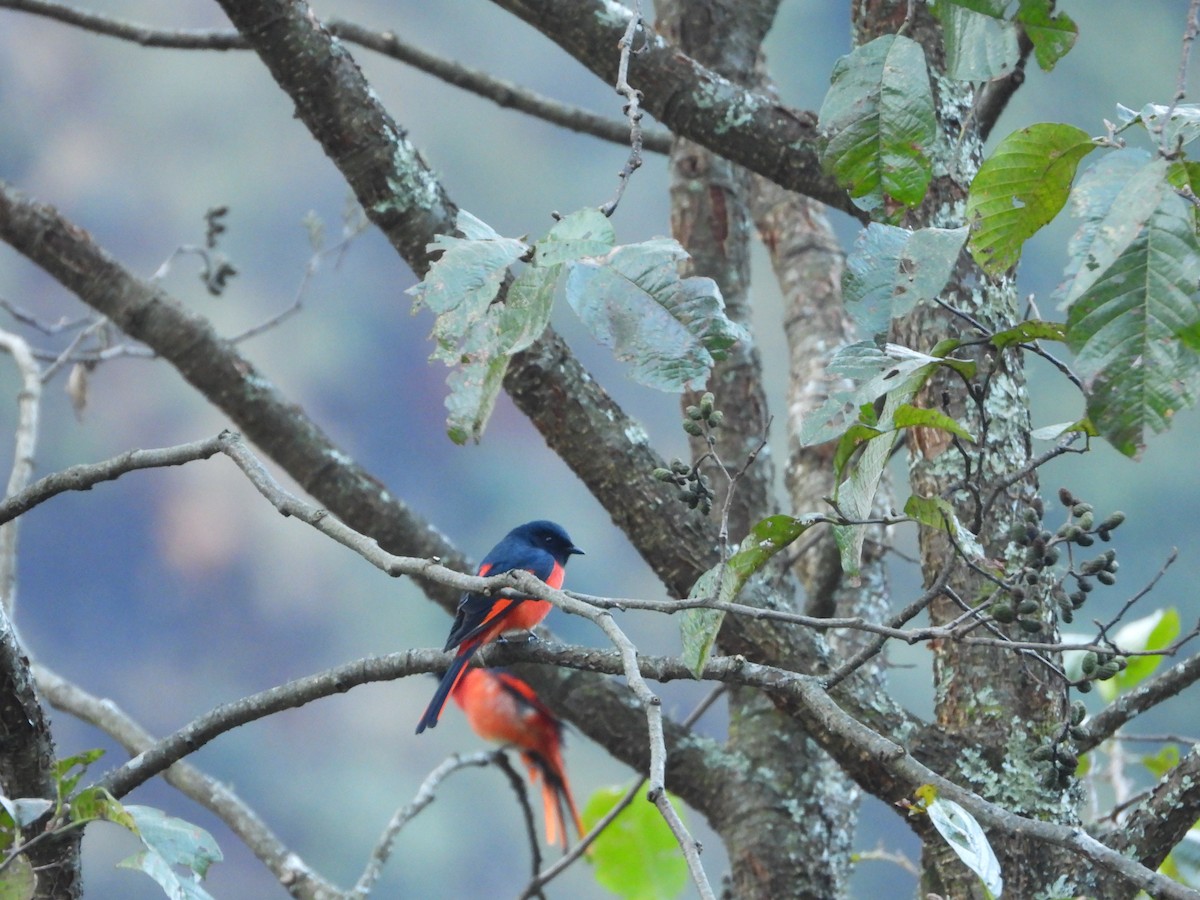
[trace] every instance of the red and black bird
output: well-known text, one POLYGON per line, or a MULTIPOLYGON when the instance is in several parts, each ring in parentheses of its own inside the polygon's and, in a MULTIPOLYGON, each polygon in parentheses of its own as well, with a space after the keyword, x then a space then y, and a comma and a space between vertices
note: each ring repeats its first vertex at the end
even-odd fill
POLYGON ((546 840, 549 845, 561 845, 565 850, 568 840, 566 817, 568 813, 577 833, 582 838, 583 826, 567 778, 562 755, 563 724, 541 701, 527 682, 502 669, 471 668, 466 669, 454 688, 451 696, 465 712, 468 722, 476 733, 485 739, 515 747, 528 768, 530 780, 536 785, 540 779, 544 813, 546 840))
MULTIPOLYGON (((458 648, 456 657, 442 679, 415 732, 419 734, 437 724, 442 708, 477 648, 508 631, 530 630, 544 619, 552 605, 548 602, 526 597, 508 598, 467 592, 461 599, 444 650, 458 648)), ((546 520, 536 520, 513 529, 487 554, 478 570, 479 576, 494 575, 516 570, 527 570, 553 588, 561 588, 564 576, 564 566, 571 555, 583 554, 560 525, 546 520)))

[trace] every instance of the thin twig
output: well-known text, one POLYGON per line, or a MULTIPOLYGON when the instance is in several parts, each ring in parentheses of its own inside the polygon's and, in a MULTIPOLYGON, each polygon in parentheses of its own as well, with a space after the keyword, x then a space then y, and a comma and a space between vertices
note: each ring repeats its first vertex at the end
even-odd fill
POLYGON ((1186 98, 1186 85, 1192 47, 1200 30, 1200 0, 1191 0, 1187 16, 1185 30, 1183 34, 1179 68, 1177 76, 1176 89, 1165 115, 1157 127, 1160 141, 1160 152, 1165 156, 1171 157, 1178 149, 1167 146, 1166 127, 1179 103, 1186 98))
POLYGON ((478 751, 468 756, 456 754, 451 755, 431 771, 422 782, 412 800, 393 815, 384 829, 371 854, 367 865, 348 897, 353 898, 364 898, 368 896, 376 883, 389 856, 395 839, 402 828, 435 800, 437 788, 451 774, 468 767, 485 767, 494 763, 497 756, 504 755, 502 750, 478 751))
POLYGON ((626 99, 624 113, 629 123, 629 139, 631 151, 622 170, 618 175, 618 186, 614 197, 599 209, 607 217, 612 216, 619 204, 631 175, 642 165, 641 152, 644 140, 640 122, 642 115, 640 110, 641 92, 632 87, 627 80, 629 62, 637 32, 643 28, 640 0, 635 0, 633 12, 623 36, 619 43, 620 56, 615 91, 626 99))

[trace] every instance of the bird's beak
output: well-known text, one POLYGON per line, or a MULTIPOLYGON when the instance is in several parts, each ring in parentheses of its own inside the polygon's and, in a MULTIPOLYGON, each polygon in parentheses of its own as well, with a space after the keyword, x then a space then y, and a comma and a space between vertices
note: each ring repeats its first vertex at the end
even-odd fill
POLYGON ((571 555, 586 555, 584 551, 580 547, 572 546, 568 552, 571 555))

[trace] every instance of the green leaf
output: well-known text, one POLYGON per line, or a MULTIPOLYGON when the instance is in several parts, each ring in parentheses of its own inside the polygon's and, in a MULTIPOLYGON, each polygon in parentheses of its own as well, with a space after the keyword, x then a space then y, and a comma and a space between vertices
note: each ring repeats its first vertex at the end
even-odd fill
POLYGON ((1021 0, 1016 19, 1023 27, 1026 35, 1033 45, 1035 60, 1044 71, 1050 71, 1058 61, 1072 49, 1078 36, 1078 25, 1064 13, 1055 13, 1052 0, 1021 0))
POLYGON ((1003 890, 1003 882, 999 863, 978 821, 964 808, 954 801, 937 796, 936 791, 930 784, 920 789, 925 811, 933 825, 963 862, 980 878, 985 888, 992 897, 1000 897, 1003 890))
POLYGON ((916 231, 872 222, 858 234, 853 251, 847 260, 843 283, 844 301, 847 310, 856 321, 860 333, 866 335, 886 334, 892 318, 907 314, 919 303, 934 300, 948 282, 967 234, 966 227, 951 230, 930 228, 916 231))
MULTIPOLYGON (((1122 650, 1129 652, 1158 650, 1167 648, 1179 635, 1181 628, 1179 613, 1174 607, 1158 610, 1149 615, 1133 621, 1120 628, 1112 637, 1113 643, 1122 650)), ((1107 703, 1135 688, 1153 673, 1162 662, 1163 656, 1128 656, 1126 668, 1109 680, 1097 682, 1100 695, 1107 703)))
MULTIPOLYGON (((849 461, 855 450, 865 442, 879 437, 885 433, 875 426, 860 422, 852 425, 842 434, 838 441, 833 460, 833 469, 835 481, 839 481, 842 477, 845 466, 849 461)), ((872 407, 864 407, 873 411, 872 407)))
POLYGON ((51 774, 55 781, 56 791, 59 800, 63 800, 72 793, 89 766, 104 755, 104 751, 100 749, 93 749, 55 761, 51 769, 51 774))
POLYGON ((998 349, 1002 350, 1014 344, 1043 340, 1066 341, 1066 324, 1039 320, 1029 320, 993 335, 990 342, 998 349))
POLYGON ((896 410, 893 416, 893 423, 896 428, 913 427, 922 427, 933 428, 951 433, 970 441, 974 442, 975 438, 962 425, 952 418, 937 410, 914 407, 908 404, 901 404, 896 410))
POLYGON ((31 900, 36 894, 37 878, 32 864, 24 854, 14 858, 0 877, 0 900, 31 900))
POLYGON ((643 385, 668 391, 702 388, 714 364, 730 346, 746 337, 746 331, 725 316, 723 300, 715 283, 709 278, 678 276, 677 264, 688 256, 676 241, 668 239, 654 239, 643 243, 618 247, 601 257, 584 258, 571 263, 565 282, 566 298, 590 332, 620 360, 631 364, 631 377, 643 385))
POLYGON ((886 35, 865 44, 839 60, 833 70, 830 87, 819 113, 820 127, 831 137, 822 156, 823 163, 862 208, 872 210, 893 202, 913 207, 923 199, 932 175, 930 155, 937 138, 933 99, 924 53, 919 44, 904 36, 886 35))
POLYGON ((156 881, 170 900, 213 900, 212 896, 191 878, 182 876, 173 869, 162 856, 150 851, 142 851, 119 862, 118 867, 141 871, 156 881))
POLYGON ((979 4, 964 3, 957 0, 941 0, 937 6, 937 15, 942 20, 946 54, 946 73, 951 79, 974 82, 987 81, 1007 74, 1014 69, 1020 57, 1017 30, 1015 26, 990 10, 984 11, 973 8, 979 4))
POLYGON ((977 263, 989 273, 997 274, 1011 267, 1019 258, 1024 241, 1055 217, 1066 201, 1079 161, 1096 147, 1087 133, 1071 125, 1044 123, 1032 125, 1008 135, 982 165, 971 186, 965 214, 973 232, 968 246, 977 263))
POLYGON ((584 208, 561 219, 545 237, 534 244, 534 265, 545 267, 573 261, 583 257, 604 255, 615 246, 615 232, 610 220, 595 208, 584 208))
MULTIPOLYGON (((43 798, 22 798, 12 799, 0 795, 0 806, 8 814, 0 818, 5 829, 22 829, 33 823, 48 811, 54 807, 54 802, 43 798)), ((7 847, 7 842, 2 845, 7 847)))
POLYGON ((103 787, 91 787, 70 798, 70 817, 72 822, 85 822, 97 820, 109 821, 120 825, 133 832, 137 833, 137 825, 132 815, 128 813, 122 804, 118 801, 103 787))
MULTIPOLYGON (((1082 293, 1069 292, 1068 344, 1076 354, 1075 367, 1088 388, 1088 414, 1098 431, 1122 453, 1135 457, 1144 446, 1148 430, 1163 432, 1180 409, 1194 404, 1200 388, 1200 358, 1196 353, 1200 319, 1194 295, 1200 275, 1200 247, 1197 243, 1192 210, 1185 200, 1164 188, 1143 227, 1110 265, 1102 266, 1110 255, 1112 235, 1100 235, 1101 224, 1094 223, 1089 259, 1096 261, 1097 272, 1077 276, 1075 284, 1089 282, 1082 293)), ((1146 167, 1162 173, 1158 162, 1146 167)))
MULTIPOLYGON (((669 900, 679 895, 687 885, 687 866, 675 838, 656 807, 639 797, 622 811, 595 841, 587 858, 595 868, 596 880, 601 886, 627 900, 669 900)), ((586 827, 590 828, 614 808, 626 791, 618 786, 597 790, 589 800, 582 815, 586 827)), ((679 806, 672 800, 672 804, 679 813, 679 806)))
MULTIPOLYGON (((795 517, 780 514, 768 517, 755 524, 736 552, 724 564, 718 563, 699 577, 688 594, 691 599, 716 596, 720 602, 732 602, 752 575, 760 569, 773 556, 815 525, 825 521, 824 517, 814 515, 795 517)), ((698 608, 684 611, 681 619, 682 659, 698 679, 709 657, 725 615, 721 610, 698 608)))

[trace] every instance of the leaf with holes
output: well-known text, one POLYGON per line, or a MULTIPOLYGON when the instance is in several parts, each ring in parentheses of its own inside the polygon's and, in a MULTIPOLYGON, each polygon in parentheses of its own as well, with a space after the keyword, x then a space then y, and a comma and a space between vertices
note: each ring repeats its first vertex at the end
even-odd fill
POLYGON ((1008 135, 980 168, 971 186, 965 214, 973 232, 968 247, 977 263, 989 273, 998 274, 1016 263, 1026 240, 1056 216, 1066 202, 1079 161, 1096 147, 1087 133, 1071 125, 1044 123, 1030 126, 1008 135))
POLYGON ((931 228, 915 231, 873 222, 858 234, 853 251, 847 259, 843 281, 844 303, 862 335, 881 335, 887 332, 892 318, 907 314, 919 303, 934 300, 948 282, 967 236, 966 227, 951 230, 931 228))
POLYGON ((637 244, 617 247, 603 256, 583 258, 570 263, 564 286, 567 300, 594 337, 613 351, 618 360, 629 363, 631 377, 643 385, 667 391, 702 388, 716 360, 722 359, 729 347, 746 336, 745 331, 726 316, 719 288, 710 278, 678 276, 677 264, 689 256, 675 240, 656 239, 637 244))

